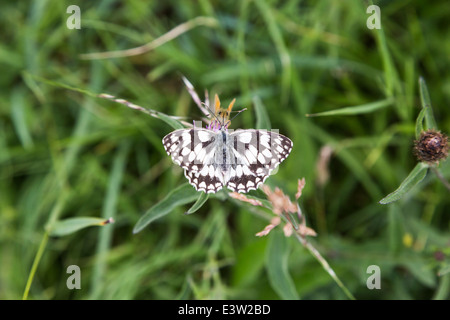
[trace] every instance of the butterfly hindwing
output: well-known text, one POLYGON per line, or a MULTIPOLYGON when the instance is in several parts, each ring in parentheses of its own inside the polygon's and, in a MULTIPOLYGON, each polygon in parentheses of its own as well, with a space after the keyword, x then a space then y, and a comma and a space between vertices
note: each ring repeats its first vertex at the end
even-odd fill
POLYGON ((216 173, 217 169, 212 165, 204 165, 204 171, 197 172, 185 170, 185 175, 191 185, 194 186, 197 191, 202 191, 206 193, 215 193, 223 188, 223 183, 220 178, 220 175, 216 173))

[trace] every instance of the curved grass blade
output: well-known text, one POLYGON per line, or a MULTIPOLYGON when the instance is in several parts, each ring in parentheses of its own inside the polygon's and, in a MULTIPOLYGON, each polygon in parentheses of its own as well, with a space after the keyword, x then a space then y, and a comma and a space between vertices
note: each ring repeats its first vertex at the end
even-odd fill
POLYGON ((285 106, 288 100, 289 94, 291 89, 292 73, 292 64, 290 54, 283 37, 279 26, 276 20, 273 9, 270 6, 266 1, 256 1, 252 3, 254 3, 260 13, 262 18, 267 26, 267 32, 271 39, 278 53, 279 59, 281 63, 281 106, 285 106))
POLYGON ((415 133, 415 134, 417 140, 420 136, 421 132, 425 131, 424 130, 423 125, 423 120, 429 108, 430 107, 426 106, 420 112, 417 118, 416 122, 415 133))
POLYGON ((313 114, 306 114, 307 117, 330 116, 339 115, 354 115, 368 113, 384 108, 390 105, 394 102, 394 98, 389 98, 382 100, 378 101, 351 107, 346 107, 334 110, 327 111, 313 114))
POLYGON ((111 94, 102 93, 96 96, 100 98, 108 99, 117 103, 124 105, 129 108, 141 111, 153 117, 161 119, 174 129, 176 130, 185 128, 181 122, 176 119, 176 117, 170 116, 158 111, 151 109, 145 108, 130 102, 126 100, 117 98, 111 94))
POLYGON ((408 176, 401 184, 398 189, 391 193, 378 202, 381 204, 387 204, 398 200, 411 190, 417 184, 424 179, 427 173, 428 165, 422 162, 418 163, 408 176))
POLYGON ((84 94, 88 96, 101 98, 108 99, 113 101, 124 105, 132 109, 136 109, 149 115, 164 121, 165 122, 174 129, 182 129, 186 127, 175 117, 170 116, 158 111, 152 109, 144 108, 123 99, 119 99, 112 95, 103 93, 101 94, 96 94, 92 92, 87 90, 81 89, 71 86, 46 79, 39 76, 34 75, 27 72, 23 72, 24 79, 34 79, 52 86, 58 87, 66 89, 84 94))
POLYGON ((104 218, 88 217, 76 217, 74 218, 70 218, 58 221, 48 227, 48 232, 50 236, 56 236, 56 237, 68 235, 75 232, 88 227, 93 226, 103 226, 114 222, 114 220, 110 218, 105 220, 104 218))
POLYGON ((29 82, 31 80, 36 80, 43 83, 53 86, 70 90, 76 92, 78 92, 91 97, 97 97, 98 95, 88 90, 82 89, 54 81, 32 74, 26 71, 22 71, 22 75, 25 82, 29 82))
POLYGON ((210 194, 209 194, 202 192, 201 191, 200 195, 197 200, 194 204, 185 214, 191 214, 195 212, 203 206, 204 204, 208 199, 210 194))
POLYGON ((438 276, 442 276, 447 275, 450 273, 450 265, 445 265, 447 266, 444 266, 440 269, 439 270, 437 274, 438 276))
MULTIPOLYGON (((123 177, 125 174, 127 159, 131 146, 131 141, 127 140, 123 140, 120 144, 114 157, 113 163, 109 177, 107 191, 104 199, 102 211, 102 217, 105 218, 110 217, 115 218, 117 210, 117 205, 119 201, 120 190, 122 185, 123 177)), ((92 269, 90 292, 89 300, 99 299, 103 281, 103 276, 105 273, 108 265, 107 258, 108 253, 112 246, 112 241, 114 229, 112 228, 101 228, 98 233, 98 238, 96 252, 92 269)))
POLYGON ((268 276, 271 286, 274 290, 282 299, 289 300, 298 300, 299 297, 292 279, 288 271, 288 259, 289 249, 287 240, 281 232, 273 232, 270 238, 266 255, 266 267, 268 274, 268 276))
POLYGON ((267 113, 267 111, 261 100, 258 96, 254 96, 252 100, 255 107, 256 117, 256 129, 264 129, 271 130, 271 126, 270 119, 267 113))
POLYGON ((139 232, 149 224, 154 221, 170 213, 173 209, 177 207, 194 201, 199 198, 198 192, 192 186, 187 183, 185 183, 174 190, 168 194, 165 198, 155 205, 148 210, 138 221, 133 230, 134 235, 139 232))
POLYGON ((389 97, 393 96, 396 83, 398 83, 398 76, 393 60, 392 56, 389 50, 386 38, 383 27, 379 29, 375 29, 375 34, 377 45, 378 50, 382 60, 384 77, 386 94, 389 97))
POLYGON ((23 87, 16 87, 11 94, 11 118, 19 139, 22 145, 26 150, 34 146, 32 136, 30 133, 30 129, 26 121, 27 109, 30 108, 29 103, 26 99, 26 95, 24 92, 23 87))
POLYGON ((423 108, 427 108, 427 110, 425 113, 425 117, 426 125, 427 129, 437 129, 437 127, 432 108, 431 101, 426 83, 423 77, 419 77, 419 87, 422 106, 423 108))
MULTIPOLYGON (((203 105, 201 100, 195 90, 193 85, 192 84, 186 77, 182 76, 182 79, 191 97, 201 111, 205 116, 207 116, 211 113, 210 112, 207 108, 206 109, 203 105)), ((209 105, 209 103, 206 99, 205 102, 205 103, 209 105)))
POLYGON ((160 112, 158 112, 156 111, 155 113, 159 119, 163 120, 165 122, 175 130, 186 128, 177 120, 172 118, 172 117, 160 112))
POLYGON ((80 59, 86 60, 97 59, 105 59, 125 57, 140 55, 153 50, 158 47, 176 38, 190 30, 198 26, 206 26, 212 28, 217 27, 218 23, 216 19, 211 17, 199 16, 195 18, 179 25, 172 29, 166 33, 150 42, 138 47, 133 48, 124 50, 101 52, 81 54, 79 55, 80 59))

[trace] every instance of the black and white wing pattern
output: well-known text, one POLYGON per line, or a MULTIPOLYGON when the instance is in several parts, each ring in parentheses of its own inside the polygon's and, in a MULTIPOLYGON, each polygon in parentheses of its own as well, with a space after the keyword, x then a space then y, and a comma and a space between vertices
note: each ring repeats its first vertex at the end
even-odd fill
POLYGON ((190 129, 180 129, 172 132, 163 138, 163 144, 166 151, 173 161, 184 169, 185 175, 191 184, 198 190, 207 193, 215 193, 225 186, 230 190, 244 193, 258 188, 281 162, 286 159, 292 149, 293 144, 290 139, 278 133, 264 130, 213 130, 194 127, 190 129))
POLYGON ((163 138, 163 144, 166 151, 173 161, 185 170, 185 175, 188 179, 190 184, 194 186, 199 191, 203 191, 207 193, 214 193, 223 188, 223 177, 219 168, 215 164, 216 143, 217 133, 211 130, 199 128, 192 129, 180 129, 172 132, 163 138))
POLYGON ((231 164, 226 176, 227 186, 230 190, 245 193, 258 188, 278 166, 281 162, 285 160, 292 150, 293 143, 290 139, 276 132, 261 130, 250 129, 248 130, 239 130, 235 131, 230 134, 230 144, 229 149, 231 153, 231 164))

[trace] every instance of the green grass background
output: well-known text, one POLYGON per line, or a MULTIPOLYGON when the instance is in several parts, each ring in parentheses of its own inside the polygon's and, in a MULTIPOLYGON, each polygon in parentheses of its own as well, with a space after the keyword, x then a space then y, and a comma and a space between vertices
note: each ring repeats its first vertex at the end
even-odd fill
MULTIPOLYGON (((266 184, 280 187, 293 198, 299 177, 307 178, 300 203, 309 225, 319 234, 310 240, 356 299, 447 299, 450 295, 450 193, 432 173, 401 200, 385 206, 377 202, 397 187, 417 163, 412 154, 416 118, 421 109, 418 80, 421 75, 426 80, 439 129, 449 132, 450 65, 450 8, 447 1, 374 1, 381 9, 382 30, 369 30, 366 26, 368 2, 358 0, 340 1, 208 1, 35 1, 3 1, 0 5, 0 279, 0 299, 21 299, 39 248, 43 249, 30 289, 28 299, 277 299, 286 297, 274 283, 273 266, 280 265, 293 282, 297 296, 303 299, 348 299, 343 291, 307 250, 293 238, 283 239, 280 226, 263 239, 254 235, 265 227, 272 214, 226 197, 211 197, 197 213, 184 215, 190 205, 181 206, 135 235, 132 228, 144 213, 187 179, 166 154, 160 140, 173 129, 162 121, 91 94, 107 93, 188 121, 199 120, 201 115, 180 79, 185 74, 202 98, 205 89, 218 94, 226 105, 236 96, 235 110, 249 108, 233 121, 232 128, 254 128, 256 124, 254 97, 258 97, 268 114, 272 125, 294 141, 293 152, 266 184), (81 60, 79 54, 127 49, 147 44, 177 26, 203 15, 215 23, 196 26, 144 55, 99 60, 81 60), (116 223, 102 227, 90 227, 66 236, 45 238, 45 227, 59 220, 81 216, 115 218, 116 223), (310 117, 305 115, 361 105, 387 100, 386 106, 367 113, 310 117), (317 161, 324 145, 334 149, 329 165, 329 179, 325 185, 318 184, 317 161), (374 264, 381 267, 381 290, 370 290, 366 287, 367 267, 374 264), (68 30, 66 7, 75 4, 81 7, 81 30, 68 30), (81 290, 69 290, 66 285, 68 265, 78 265, 81 270, 81 290), (269 252, 275 241, 281 241, 285 255, 279 262, 269 252)), ((449 161, 442 163, 438 170, 449 180, 449 161)))

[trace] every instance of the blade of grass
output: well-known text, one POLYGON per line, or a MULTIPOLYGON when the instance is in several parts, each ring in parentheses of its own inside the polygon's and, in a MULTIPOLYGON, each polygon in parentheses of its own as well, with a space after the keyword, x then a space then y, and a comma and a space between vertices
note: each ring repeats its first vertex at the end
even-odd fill
POLYGON ((402 237, 405 232, 404 231, 402 223, 402 217, 400 208, 397 204, 393 204, 389 206, 387 214, 389 219, 387 219, 388 223, 387 230, 388 228, 389 249, 390 253, 394 255, 399 253, 402 247, 402 237))
POLYGON ((185 214, 191 214, 195 212, 202 207, 204 203, 208 200, 210 194, 209 194, 202 192, 201 191, 200 195, 197 200, 194 204, 185 214))
POLYGON ((307 117, 330 116, 339 115, 355 115, 368 113, 373 112, 391 105, 395 100, 392 98, 382 100, 378 101, 351 107, 346 107, 334 110, 323 112, 311 114, 306 114, 307 117))
POLYGON ((271 130, 271 126, 270 119, 267 113, 267 111, 261 100, 258 96, 254 96, 252 100, 253 100, 253 105, 255 106, 256 118, 256 129, 262 129, 271 130))
POLYGON ((310 242, 306 241, 306 238, 301 237, 298 233, 294 233, 298 241, 304 245, 322 266, 325 271, 326 271, 342 290, 345 294, 350 300, 356 300, 354 296, 352 294, 342 282, 328 263, 318 251, 310 242))
POLYGON ((166 215, 171 212, 174 208, 194 201, 198 199, 199 197, 198 191, 189 184, 185 183, 177 188, 171 192, 161 201, 149 209, 138 221, 133 230, 134 235, 139 232, 148 225, 152 222, 166 215))
POLYGON ((280 232, 272 232, 271 237, 270 237, 266 254, 266 268, 271 286, 274 290, 282 299, 289 300, 298 300, 299 298, 295 285, 288 271, 288 264, 289 248, 287 238, 280 232))
POLYGON ((254 3, 260 12, 268 28, 268 32, 273 41, 278 52, 279 57, 281 62, 282 69, 281 80, 281 87, 282 91, 281 98, 281 105, 283 106, 287 103, 289 96, 290 91, 291 75, 291 58, 288 50, 283 39, 281 32, 277 24, 273 13, 275 9, 274 8, 270 8, 268 2, 264 1, 254 1, 254 3))
POLYGON ((428 166, 427 164, 420 162, 415 167, 406 178, 395 191, 391 193, 379 201, 380 204, 387 204, 396 201, 400 199, 407 193, 416 185, 426 177, 428 166))
POLYGON ((124 105, 129 108, 141 111, 153 117, 161 119, 174 129, 182 129, 186 127, 180 122, 176 119, 177 117, 167 115, 161 112, 151 109, 145 108, 135 104, 123 99, 119 99, 112 95, 103 93, 98 95, 96 97, 107 99, 124 105))
POLYGON ((432 299, 435 300, 446 300, 449 298, 450 288, 450 274, 445 274, 440 277, 439 282, 439 286, 432 299))
POLYGON ((80 59, 88 60, 93 59, 104 59, 124 57, 133 56, 143 54, 148 52, 174 39, 192 29, 198 26, 217 27, 217 20, 211 17, 204 17, 200 16, 181 24, 154 40, 144 45, 138 47, 125 50, 113 51, 102 52, 94 53, 80 54, 80 59))
POLYGON ((386 96, 389 97, 393 96, 394 92, 394 86, 397 81, 397 73, 394 66, 388 47, 383 27, 379 29, 374 29, 373 31, 375 34, 378 49, 380 53, 382 59, 384 75, 385 82, 386 88, 386 96))
MULTIPOLYGON (((57 221, 66 203, 67 195, 68 191, 65 187, 67 177, 72 169, 77 155, 82 145, 76 144, 72 144, 68 149, 64 155, 64 169, 61 169, 54 163, 54 169, 59 178, 55 180, 55 187, 58 187, 60 191, 57 194, 56 203, 54 204, 49 216, 46 227, 51 229, 53 224, 57 221)), ((29 275, 23 297, 25 301, 28 297, 29 290, 41 258, 44 252, 48 239, 48 232, 45 230, 40 246, 33 262, 32 268, 29 275)), ((91 117, 91 114, 86 110, 89 108, 84 108, 80 110, 73 135, 76 137, 86 134, 91 117)), ((101 68, 100 64, 94 62, 91 66, 91 72, 93 75, 90 85, 90 89, 97 89, 102 83, 104 78, 104 74, 101 68)), ((86 103, 92 103, 90 100, 86 103)))
POLYGON ((416 121, 415 134, 416 139, 418 139, 420 136, 421 132, 425 131, 424 130, 423 125, 423 120, 427 111, 429 107, 427 106, 420 111, 416 121))
MULTIPOLYGON (((116 215, 116 208, 119 196, 120 188, 122 184, 122 180, 125 169, 127 158, 131 145, 126 139, 120 146, 114 159, 108 184, 108 189, 104 201, 102 213, 102 217, 105 218, 109 217, 114 218, 116 215)), ((106 255, 110 247, 113 233, 113 228, 103 228, 99 230, 99 240, 97 243, 96 256, 91 281, 91 293, 90 298, 95 299, 100 291, 101 285, 101 280, 105 273, 106 269, 106 255)))
POLYGON ((53 81, 31 74, 27 72, 23 72, 24 79, 34 79, 52 86, 58 87, 73 91, 78 92, 91 97, 95 97, 107 99, 124 105, 132 109, 138 110, 147 114, 151 116, 162 120, 174 129, 181 129, 186 127, 175 117, 167 115, 161 112, 151 109, 142 107, 132 103, 123 99, 118 99, 112 95, 103 93, 99 94, 93 93, 92 91, 78 88, 61 83, 53 81))
POLYGON ((58 237, 68 235, 85 228, 93 226, 103 226, 114 221, 110 219, 105 220, 104 218, 92 217, 73 217, 75 218, 70 218, 58 221, 54 223, 48 231, 49 236, 53 236, 58 237))
POLYGON ((448 275, 450 272, 450 265, 446 265, 439 269, 437 275, 440 276, 448 275))
MULTIPOLYGON (((94 93, 89 90, 82 89, 68 85, 58 82, 50 80, 47 79, 28 72, 23 70, 22 75, 24 79, 28 79, 26 81, 36 80, 43 83, 56 87, 62 88, 81 93, 88 96, 92 97, 96 97, 99 96, 95 93, 94 93)), ((30 89, 32 89, 31 86, 30 89)))
POLYGON ((48 242, 48 238, 49 238, 48 232, 44 232, 44 234, 42 238, 31 269, 26 285, 22 299, 27 300, 33 279, 38 267, 41 258, 45 250, 45 248, 48 242))
POLYGON ((422 106, 424 108, 426 108, 425 117, 427 131, 429 129, 437 129, 437 125, 435 119, 432 108, 431 101, 426 83, 424 78, 420 76, 419 81, 419 87, 422 106))
POLYGON ((26 117, 27 111, 28 101, 25 100, 26 95, 23 87, 17 87, 12 91, 11 96, 11 116, 15 129, 23 147, 27 149, 28 148, 33 147, 33 141, 27 124, 26 117))
MULTIPOLYGON (((320 253, 307 239, 307 237, 303 237, 298 232, 293 232, 296 238, 312 255, 322 266, 324 270, 325 270, 341 289, 348 298, 355 301, 355 297, 352 294, 342 282, 328 263, 323 257, 320 253)), ((291 223, 293 222, 284 215, 281 216, 285 223, 291 223)), ((288 282, 283 286, 288 286, 289 279, 282 280, 288 282)), ((281 274, 284 271, 277 270, 276 272, 281 274)), ((279 234, 280 237, 282 237, 281 232, 274 232, 279 234)), ((275 266, 275 268, 282 268, 282 266, 275 266)), ((289 294, 289 291, 287 291, 282 294, 289 294)), ((281 251, 284 249, 280 246, 279 250, 281 251)), ((290 288, 283 288, 284 290, 288 290, 290 288)), ((283 259, 277 258, 281 261, 283 259)), ((297 293, 295 290, 295 296, 297 293)))

